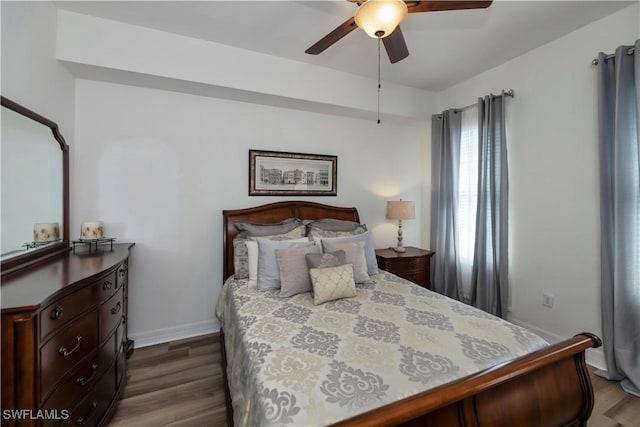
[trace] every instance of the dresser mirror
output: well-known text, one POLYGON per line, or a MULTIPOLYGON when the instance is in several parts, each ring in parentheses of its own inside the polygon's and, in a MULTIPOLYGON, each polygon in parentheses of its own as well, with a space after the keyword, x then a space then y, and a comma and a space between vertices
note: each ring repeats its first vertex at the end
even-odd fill
POLYGON ((2 276, 15 271, 41 262, 69 250, 69 171, 68 146, 59 131, 57 124, 38 114, 2 96, 1 127, 0 143, 1 165, 1 230, 0 257, 2 276))

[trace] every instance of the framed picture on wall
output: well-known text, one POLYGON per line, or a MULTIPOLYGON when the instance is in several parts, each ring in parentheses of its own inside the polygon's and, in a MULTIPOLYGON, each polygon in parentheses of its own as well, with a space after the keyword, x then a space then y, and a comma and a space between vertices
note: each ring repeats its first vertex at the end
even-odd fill
POLYGON ((256 150, 249 150, 249 196, 278 196, 289 195, 312 196, 337 196, 337 156, 256 150))

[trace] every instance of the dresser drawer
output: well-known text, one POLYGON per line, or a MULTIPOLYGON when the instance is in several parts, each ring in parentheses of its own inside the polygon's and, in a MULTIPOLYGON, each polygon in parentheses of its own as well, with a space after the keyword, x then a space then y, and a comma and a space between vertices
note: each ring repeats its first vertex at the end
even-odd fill
POLYGON ((93 386, 107 369, 113 361, 116 353, 116 339, 115 335, 111 339, 84 361, 80 363, 80 367, 76 369, 64 378, 43 406, 46 409, 55 409, 59 410, 71 408, 73 404, 86 394, 89 389, 93 386))
POLYGON ((49 305, 41 311, 40 317, 40 341, 42 341, 50 334, 54 333, 72 320, 80 314, 90 308, 94 303, 98 289, 94 284, 81 289, 49 305))
POLYGON ((69 413, 69 418, 62 423, 61 426, 83 426, 90 427, 97 426, 105 415, 110 405, 116 391, 115 380, 115 365, 111 365, 109 369, 104 374, 96 385, 69 413))
POLYGON ((124 323, 125 319, 124 316, 118 327, 115 335, 116 339, 117 346, 116 373, 116 377, 117 387, 119 387, 124 378, 126 371, 126 361, 125 348, 126 342, 125 331, 125 327, 124 323))
POLYGON ((119 288, 115 295, 101 305, 100 310, 100 342, 107 338, 111 333, 121 322, 124 309, 123 288, 119 288))
POLYGON ((85 357, 95 350, 98 344, 97 336, 98 320, 98 313, 96 309, 69 323, 65 328, 47 342, 40 350, 40 368, 41 399, 48 395, 53 387, 61 378, 67 372, 85 357))
POLYGON ((127 280, 128 274, 128 260, 126 260, 118 267, 117 272, 117 283, 119 287, 125 284, 127 280))
POLYGON ((97 280, 96 286, 98 287, 99 297, 99 302, 103 302, 110 298, 115 292, 119 287, 119 283, 117 277, 117 270, 97 280))

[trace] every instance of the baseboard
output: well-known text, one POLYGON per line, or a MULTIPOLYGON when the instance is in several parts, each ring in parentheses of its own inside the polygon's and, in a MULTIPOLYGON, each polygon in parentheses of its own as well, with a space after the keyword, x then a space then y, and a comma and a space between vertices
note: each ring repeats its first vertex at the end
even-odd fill
MULTIPOLYGON (((550 343, 554 344, 570 337, 563 337, 529 324, 513 317, 509 317, 507 320, 517 325, 532 331, 550 343)), ((606 363, 603 348, 589 348, 585 353, 585 359, 587 364, 597 369, 606 370, 606 363)))
POLYGON ((167 342, 199 336, 219 332, 220 326, 219 320, 215 318, 210 320, 176 326, 168 328, 130 334, 129 338, 135 341, 135 348, 139 348, 167 342))

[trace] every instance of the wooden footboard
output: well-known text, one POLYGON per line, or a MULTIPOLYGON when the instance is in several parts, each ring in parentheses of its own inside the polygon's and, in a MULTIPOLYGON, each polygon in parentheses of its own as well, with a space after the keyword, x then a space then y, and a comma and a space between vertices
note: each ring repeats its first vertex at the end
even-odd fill
POLYGON ((540 427, 585 426, 593 407, 593 391, 585 361, 585 349, 601 346, 601 340, 593 334, 581 334, 570 339, 523 357, 450 383, 340 422, 334 426, 391 426, 504 427, 540 427))
MULTIPOLYGON (((423 426, 470 427, 542 427, 585 426, 594 405, 593 391, 585 359, 585 349, 601 346, 601 340, 595 335, 584 333, 526 356, 410 397, 342 421, 332 426, 339 427, 368 426, 423 426)), ((221 333, 222 360, 224 372, 227 401, 227 418, 229 426, 234 425, 226 377, 226 359, 223 334, 221 333)))

